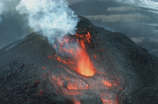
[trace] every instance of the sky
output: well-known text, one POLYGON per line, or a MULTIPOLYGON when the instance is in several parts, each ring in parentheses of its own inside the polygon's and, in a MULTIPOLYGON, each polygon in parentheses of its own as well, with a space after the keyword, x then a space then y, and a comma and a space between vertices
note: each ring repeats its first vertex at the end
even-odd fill
POLYGON ((157 20, 158 14, 158 1, 156 0, 107 0, 82 0, 81 2, 73 3, 69 6, 75 11, 76 14, 84 16, 89 19, 90 19, 92 23, 98 26, 103 27, 108 30, 110 30, 114 32, 119 32, 123 33, 131 39, 137 44, 142 47, 148 50, 148 52, 154 55, 158 56, 158 18, 157 20))
POLYGON ((158 0, 116 0, 116 1, 125 3, 137 6, 146 8, 156 10, 158 9, 158 0))
MULTIPOLYGON (((80 15, 84 16, 89 19, 90 19, 93 24, 98 26, 103 27, 108 30, 115 31, 123 33, 130 38, 136 43, 142 47, 146 49, 152 54, 158 56, 158 18, 157 20, 158 12, 158 0, 67 0, 68 2, 65 6, 64 8, 68 9, 68 10, 71 15, 70 17, 75 17, 77 22, 78 21, 75 15, 80 15), (67 4, 69 6, 67 7, 66 7, 67 4)), ((28 19, 28 16, 32 16, 31 15, 25 12, 25 13, 18 11, 16 7, 17 7, 20 2, 20 0, 0 0, 0 48, 4 47, 9 44, 23 38, 27 35, 41 28, 36 29, 34 28, 30 24, 33 19, 32 20, 28 19)), ((73 28, 74 28, 76 24, 74 21, 73 23, 73 28)), ((44 25, 40 25, 36 23, 39 27, 44 25)), ((69 30, 73 31, 70 26, 69 30)), ((23 7, 19 8, 23 10, 23 7)), ((63 16, 66 18, 67 16, 68 15, 63 16)), ((64 30, 62 31, 66 31, 68 30, 64 30)), ((48 7, 48 5, 45 6, 48 7)), ((24 1, 26 0, 21 0, 24 1)), ((54 10, 56 9, 51 9, 54 10)))

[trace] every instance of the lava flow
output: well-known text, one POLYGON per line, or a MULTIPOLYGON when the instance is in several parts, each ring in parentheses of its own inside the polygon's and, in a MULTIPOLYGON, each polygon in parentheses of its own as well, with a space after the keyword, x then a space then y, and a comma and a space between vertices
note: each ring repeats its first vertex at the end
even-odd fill
MULTIPOLYGON (((75 104, 81 104, 80 99, 91 99, 97 96, 98 97, 102 100, 103 104, 118 104, 118 101, 114 99, 116 99, 117 92, 121 89, 122 84, 120 80, 120 78, 117 78, 113 76, 109 76, 105 71, 105 69, 99 68, 95 68, 92 61, 91 61, 89 56, 86 50, 88 49, 87 46, 91 44, 91 36, 89 32, 86 33, 88 34, 77 34, 74 36, 66 36, 62 38, 64 39, 57 40, 55 47, 56 50, 60 56, 58 55, 50 56, 49 54, 47 58, 52 59, 61 63, 60 67, 56 68, 58 70, 54 70, 54 71, 50 77, 50 80, 55 88, 57 93, 60 95, 69 99, 75 104)), ((94 57, 95 59, 99 57, 94 57)))
POLYGON ((78 40, 77 40, 80 45, 81 47, 79 52, 78 50, 76 54, 77 56, 77 69, 78 67, 77 72, 85 76, 93 76, 95 73, 94 67, 91 61, 90 60, 88 55, 85 50, 86 46, 85 48, 85 42, 90 43, 91 37, 89 31, 88 34, 84 35, 76 34, 77 39, 80 37, 82 39, 78 40))
MULTIPOLYGON (((80 34, 76 34, 75 37, 77 39, 69 39, 68 36, 66 36, 61 40, 63 41, 59 41, 58 39, 59 45, 59 52, 66 54, 67 54, 71 55, 74 59, 76 63, 75 62, 76 66, 77 67, 73 67, 73 71, 74 70, 81 74, 82 75, 89 77, 94 75, 95 73, 95 69, 92 62, 91 62, 89 57, 86 51, 86 43, 90 43, 91 41, 91 37, 89 31, 88 34, 84 35, 80 34), (76 41, 79 44, 74 45, 77 47, 72 46, 72 42, 73 43, 76 41)), ((62 60, 57 60, 60 61, 62 60)), ((69 64, 71 63, 66 63, 69 64)))

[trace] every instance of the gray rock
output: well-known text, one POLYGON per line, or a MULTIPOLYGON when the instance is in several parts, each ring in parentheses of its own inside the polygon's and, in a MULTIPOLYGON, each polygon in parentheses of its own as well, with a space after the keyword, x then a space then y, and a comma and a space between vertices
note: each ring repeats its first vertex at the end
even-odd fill
MULTIPOLYGON (((96 68, 102 68, 108 73, 108 77, 113 76, 121 78, 122 85, 121 83, 122 90, 116 91, 120 104, 158 104, 158 76, 157 78, 158 70, 158 58, 154 56, 149 54, 146 50, 137 45, 122 33, 108 31, 103 28, 97 27, 91 24, 89 20, 83 17, 79 16, 80 20, 77 27, 78 28, 77 33, 83 34, 83 35, 89 31, 91 35, 92 39, 90 44, 86 44, 88 53, 96 68), (100 57, 95 60, 93 57, 94 53, 100 57)), ((61 72, 64 76, 67 72, 62 67, 58 67, 61 65, 68 69, 68 67, 63 64, 53 59, 49 59, 46 55, 55 55, 57 54, 55 50, 48 42, 46 38, 35 33, 32 33, 22 40, 18 41, 15 46, 11 47, 14 43, 0 50, 0 90, 0 104, 63 104, 74 103, 69 99, 61 94, 63 93, 58 93, 53 83, 50 79, 51 74, 61 74, 61 72)), ((90 92, 89 96, 84 95, 84 98, 80 100, 82 104, 102 104, 101 98, 96 95, 96 97, 88 98, 91 94, 90 92)), ((77 75, 66 74, 75 78, 81 75, 77 75)), ((68 87, 67 86, 67 82, 64 82, 64 88, 68 87)), ((101 75, 97 74, 94 76, 98 77, 101 75)), ((89 92, 85 93, 88 95, 89 92)), ((66 57, 60 56, 64 58, 66 57)))

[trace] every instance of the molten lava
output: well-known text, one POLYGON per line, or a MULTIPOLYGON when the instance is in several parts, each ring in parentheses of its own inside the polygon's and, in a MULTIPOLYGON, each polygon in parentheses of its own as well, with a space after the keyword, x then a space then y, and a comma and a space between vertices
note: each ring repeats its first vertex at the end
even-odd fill
MULTIPOLYGON (((66 75, 63 71, 57 70, 61 73, 60 74, 56 74, 55 72, 50 76, 50 80, 55 88, 58 94, 67 98, 71 100, 76 104, 81 104, 80 99, 82 99, 88 96, 89 97, 93 97, 93 95, 98 96, 100 96, 101 100, 102 100, 103 104, 118 104, 118 101, 114 99, 116 99, 116 92, 120 89, 121 83, 119 78, 116 78, 112 76, 108 76, 106 72, 99 68, 99 69, 94 68, 94 66, 90 59, 90 58, 86 50, 88 45, 91 44, 91 36, 89 32, 86 33, 88 34, 77 34, 73 37, 66 36, 62 39, 61 40, 57 40, 57 42, 55 45, 55 47, 58 53, 64 55, 62 56, 55 55, 53 56, 47 55, 48 59, 53 59, 63 64, 57 67, 61 69, 66 70, 67 74, 66 75), (69 68, 64 67, 64 65, 68 66, 69 68), (65 57, 65 55, 67 56, 69 57, 65 57), (79 73, 80 75, 76 74, 79 73), (74 72, 76 71, 77 73, 74 72)), ((95 59, 99 58, 100 57, 96 54, 95 54, 91 56, 95 59)), ((103 50, 104 49, 100 50, 103 51, 103 50)))
MULTIPOLYGON (((76 67, 73 67, 72 70, 74 70, 82 75, 89 77, 94 75, 95 74, 95 70, 92 62, 91 62, 89 57, 86 51, 86 43, 90 43, 91 41, 91 37, 89 31, 88 34, 85 35, 81 34, 76 34, 75 36, 76 40, 75 39, 71 39, 67 37, 69 36, 65 36, 62 40, 58 40, 59 44, 59 52, 62 53, 71 55, 74 59, 76 67), (71 44, 75 41, 78 43, 75 48, 70 46, 72 45, 71 44)), ((62 60, 61 61, 59 56, 57 60, 64 63, 64 64, 68 64, 68 66, 72 66, 69 62, 67 63, 66 61, 62 60)), ((50 57, 52 56, 47 56, 50 57)))
POLYGON ((76 71, 81 74, 85 76, 93 76, 95 73, 95 71, 92 63, 89 58, 88 54, 83 50, 85 49, 81 49, 80 52, 76 53, 78 54, 77 58, 78 57, 77 63, 77 67, 78 69, 76 71))
POLYGON ((86 46, 85 44, 86 42, 89 43, 91 42, 91 37, 89 31, 88 34, 84 35, 78 34, 76 34, 77 41, 79 45, 80 43, 80 47, 81 45, 80 51, 77 51, 77 58, 78 56, 77 60, 78 58, 77 63, 77 67, 78 69, 76 71, 81 74, 85 76, 93 76, 95 73, 94 67, 91 61, 90 60, 90 59, 88 55, 85 50, 86 46), (79 39, 80 37, 80 41, 79 39))

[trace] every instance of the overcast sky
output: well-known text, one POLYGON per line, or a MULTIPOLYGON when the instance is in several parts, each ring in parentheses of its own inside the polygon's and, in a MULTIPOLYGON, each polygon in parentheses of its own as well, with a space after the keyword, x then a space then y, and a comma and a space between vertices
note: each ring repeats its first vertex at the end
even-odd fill
MULTIPOLYGON (((153 50, 154 54, 158 53, 157 52, 158 47, 158 18, 157 20, 158 14, 158 0, 67 0, 69 3, 69 7, 74 11, 76 15, 81 15, 86 17, 89 19, 96 25, 103 27, 108 30, 122 32, 138 44, 145 48, 149 50, 153 50)), ((24 37, 34 31, 27 25, 28 21, 25 17, 27 15, 20 15, 15 9, 19 1, 20 0, 0 0, 0 48, 1 48, 11 43, 24 37)))

